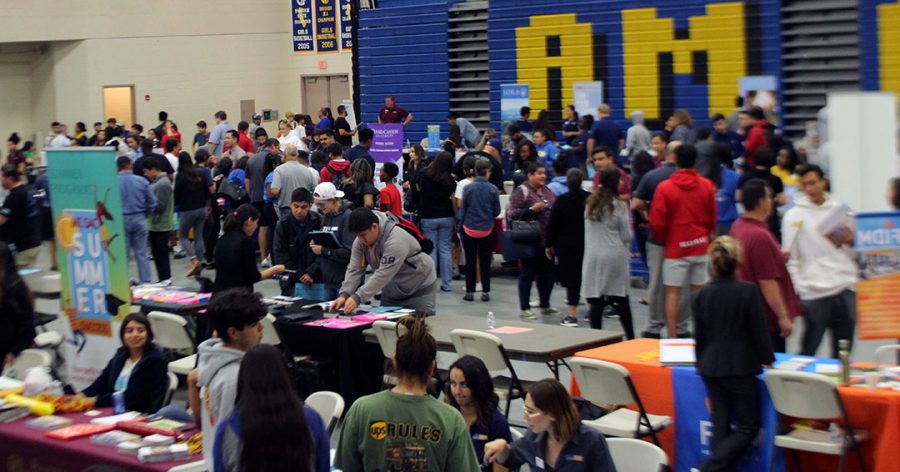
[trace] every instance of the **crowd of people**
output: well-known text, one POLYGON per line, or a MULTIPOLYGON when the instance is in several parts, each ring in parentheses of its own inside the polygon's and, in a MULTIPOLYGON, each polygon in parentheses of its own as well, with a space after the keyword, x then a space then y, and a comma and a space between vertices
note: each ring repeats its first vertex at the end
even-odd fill
MULTIPOLYGON (((488 470, 494 462, 513 469, 521 464, 565 470, 564 461, 577 455, 594 470, 614 470, 602 435, 581 425, 571 399, 559 383, 548 379, 533 386, 525 400, 528 436, 513 442, 483 362, 464 356, 451 366, 445 405, 426 394, 437 350, 423 317, 438 314, 437 292, 452 292, 454 279, 465 277, 464 301, 473 302, 480 283, 481 301, 489 304, 498 215, 506 214, 506 248, 517 255, 519 316, 526 320, 562 315, 560 325, 579 327, 577 305, 585 299, 591 328, 601 329, 605 318, 616 314, 626 338, 695 337, 699 371, 710 392, 715 426, 713 456, 700 470, 728 470, 751 442, 759 425, 754 375, 785 347, 798 316, 805 316, 800 353, 814 356, 826 331, 831 331, 831 355, 838 356, 838 340, 854 340, 856 274, 852 229, 843 225, 824 233, 817 229, 843 205, 829 195, 826 173, 780 136, 759 107, 710 117, 711 126, 696 126, 687 111, 677 110, 659 131, 649 130, 640 111, 631 113, 632 126, 623 132, 604 103, 594 118, 567 107, 559 131, 545 109, 532 123, 529 108, 502 132, 480 132, 465 118, 449 113, 450 135, 436 155, 415 144, 402 165, 375 162, 369 152, 375 133, 368 127, 351 128, 345 108, 319 110, 318 119, 287 113, 271 137, 257 114, 233 127, 224 111, 215 112, 212 130, 201 120, 190 146, 184 145, 177 124, 161 111, 157 128, 125 127, 114 118, 95 124, 93 136, 78 122, 71 137, 65 124, 54 123, 43 147, 111 146, 115 149, 127 253, 137 270, 136 284, 171 281, 170 257, 189 257, 189 277, 215 268, 209 316, 215 336, 199 345, 199 365, 189 378, 190 410, 204 430, 204 452, 212 470, 241 470, 263 458, 277 458, 280 470, 328 470, 328 437, 321 420, 294 395, 283 357, 273 347, 259 346, 264 308, 253 284, 277 276, 284 295, 294 295, 297 284, 321 284, 332 311, 350 313, 379 296, 382 305, 409 307, 422 316, 402 320, 394 365, 401 381, 394 389, 359 399, 349 408, 334 463, 345 470, 428 466, 439 470, 488 470), (637 333, 632 319, 630 262, 633 243, 648 269, 649 326, 637 333), (565 314, 553 306, 554 285, 565 288, 565 314), (531 288, 537 284, 538 307, 531 307, 531 288), (501 208, 500 195, 509 192, 507 208, 501 208)), ((54 241, 48 175, 38 172, 34 145, 11 135, 1 179, 6 195, 0 211, 0 306, 4 315, 0 349, 8 365, 33 339, 33 303, 17 270, 34 266, 43 241, 54 241)), ((121 322, 121 347, 96 381, 80 394, 98 406, 109 405, 112 392, 124 391, 126 408, 151 413, 159 410, 166 382, 163 358, 146 317, 134 313, 121 322)), ((414 116, 387 97, 378 122, 408 124, 414 116)), ((900 179, 890 183, 889 200, 898 209, 900 179)), ((57 265, 51 244, 51 270, 57 265)))

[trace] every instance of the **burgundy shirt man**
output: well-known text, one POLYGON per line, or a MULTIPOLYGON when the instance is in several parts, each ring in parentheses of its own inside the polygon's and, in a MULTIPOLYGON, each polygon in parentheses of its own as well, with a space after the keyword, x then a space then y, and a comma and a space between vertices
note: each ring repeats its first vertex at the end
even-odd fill
MULTIPOLYGON (((758 285, 760 280, 774 280, 778 284, 784 304, 792 320, 802 313, 802 308, 786 267, 785 258, 779 246, 765 222, 743 216, 733 224, 729 234, 741 244, 741 259, 739 267, 739 276, 741 280, 752 282, 758 285)), ((779 336, 780 330, 776 314, 770 305, 766 302, 766 325, 773 343, 773 347, 776 352, 785 352, 785 339, 779 336)))

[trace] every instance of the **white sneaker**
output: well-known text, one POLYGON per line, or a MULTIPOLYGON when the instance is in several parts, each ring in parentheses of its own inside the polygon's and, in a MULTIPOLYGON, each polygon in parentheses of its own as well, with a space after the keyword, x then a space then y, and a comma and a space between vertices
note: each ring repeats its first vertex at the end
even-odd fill
POLYGON ((532 311, 528 310, 522 310, 519 315, 521 319, 528 320, 537 320, 537 317, 532 311))

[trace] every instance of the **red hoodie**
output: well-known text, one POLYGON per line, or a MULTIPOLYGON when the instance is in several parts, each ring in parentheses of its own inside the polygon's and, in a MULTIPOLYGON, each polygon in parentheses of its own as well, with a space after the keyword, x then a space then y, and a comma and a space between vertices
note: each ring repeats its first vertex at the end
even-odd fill
POLYGON ((331 169, 332 169, 338 173, 344 173, 345 178, 349 177, 350 173, 349 171, 350 161, 345 160, 341 161, 330 160, 327 165, 320 170, 320 182, 334 182, 334 175, 331 169))
POLYGON ((769 124, 768 120, 759 120, 751 127, 744 142, 745 155, 747 168, 752 169, 756 167, 755 156, 758 149, 766 147, 769 143, 767 138, 766 129, 769 124))
POLYGON ((716 210, 715 189, 711 182, 697 173, 695 169, 682 169, 677 171, 667 180, 659 184, 652 200, 650 218, 650 226, 654 239, 664 244, 664 258, 675 259, 706 254, 710 238, 716 226, 716 210))

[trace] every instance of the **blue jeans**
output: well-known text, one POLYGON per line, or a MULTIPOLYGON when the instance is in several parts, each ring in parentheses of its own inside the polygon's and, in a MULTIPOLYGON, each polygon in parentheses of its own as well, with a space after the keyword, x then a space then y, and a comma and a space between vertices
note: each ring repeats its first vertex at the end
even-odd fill
POLYGON ((431 255, 441 280, 441 288, 444 290, 449 290, 453 287, 451 283, 452 277, 452 265, 451 244, 452 236, 454 229, 454 217, 445 217, 443 218, 423 218, 421 221, 421 227, 425 237, 434 243, 435 249, 431 255))
POLYGON ((147 217, 143 214, 132 214, 130 215, 124 215, 123 219, 125 232, 126 258, 134 257, 138 272, 140 283, 151 283, 151 269, 147 254, 148 236, 147 217))

